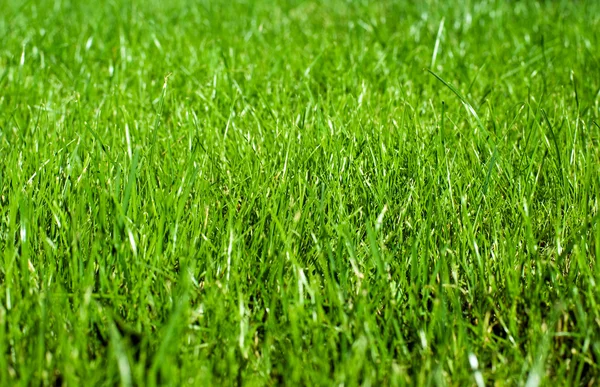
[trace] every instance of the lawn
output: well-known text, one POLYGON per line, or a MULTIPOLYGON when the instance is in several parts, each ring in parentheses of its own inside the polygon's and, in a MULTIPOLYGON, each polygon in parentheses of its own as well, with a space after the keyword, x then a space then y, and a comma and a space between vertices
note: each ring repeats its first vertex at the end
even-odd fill
POLYGON ((117 0, 89 2, 74 0, 0 0, 0 385, 427 385, 586 385, 600 382, 600 211, 600 1, 483 1, 117 0))

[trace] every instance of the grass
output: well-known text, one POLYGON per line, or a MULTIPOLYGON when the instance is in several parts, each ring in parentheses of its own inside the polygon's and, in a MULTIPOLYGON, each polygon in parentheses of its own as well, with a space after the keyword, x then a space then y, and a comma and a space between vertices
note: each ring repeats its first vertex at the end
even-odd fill
POLYGON ((43 385, 265 384, 350 385, 569 385, 598 383, 600 352, 600 264, 599 194, 600 190, 600 3, 592 1, 288 1, 138 1, 0 0, 0 384, 43 385))

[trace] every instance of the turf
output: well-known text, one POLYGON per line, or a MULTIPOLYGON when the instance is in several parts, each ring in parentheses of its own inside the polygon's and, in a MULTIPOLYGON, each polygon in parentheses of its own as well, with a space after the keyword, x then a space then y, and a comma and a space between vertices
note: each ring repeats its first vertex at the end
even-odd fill
POLYGON ((497 385, 594 384, 600 373, 600 266, 599 181, 600 5, 597 1, 252 1, 138 1, 0 0, 0 385, 236 385, 497 385))

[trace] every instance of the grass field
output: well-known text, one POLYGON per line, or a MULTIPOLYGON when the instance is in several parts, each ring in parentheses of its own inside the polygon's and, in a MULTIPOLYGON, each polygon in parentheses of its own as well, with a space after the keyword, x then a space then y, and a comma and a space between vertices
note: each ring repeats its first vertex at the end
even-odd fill
POLYGON ((0 0, 0 385, 278 385, 548 385, 600 383, 600 223, 600 3, 596 1, 281 1, 0 0))

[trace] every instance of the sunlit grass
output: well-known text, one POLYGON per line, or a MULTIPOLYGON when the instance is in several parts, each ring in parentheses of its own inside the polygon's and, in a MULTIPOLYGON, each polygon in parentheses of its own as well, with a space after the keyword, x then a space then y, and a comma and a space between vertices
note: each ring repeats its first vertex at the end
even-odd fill
POLYGON ((117 0, 106 2, 0 0, 0 384, 136 385, 169 384, 219 385, 236 384, 382 385, 585 384, 598 382, 600 347, 598 194, 600 190, 600 55, 600 6, 594 1, 501 2, 409 1, 149 1, 117 0))

